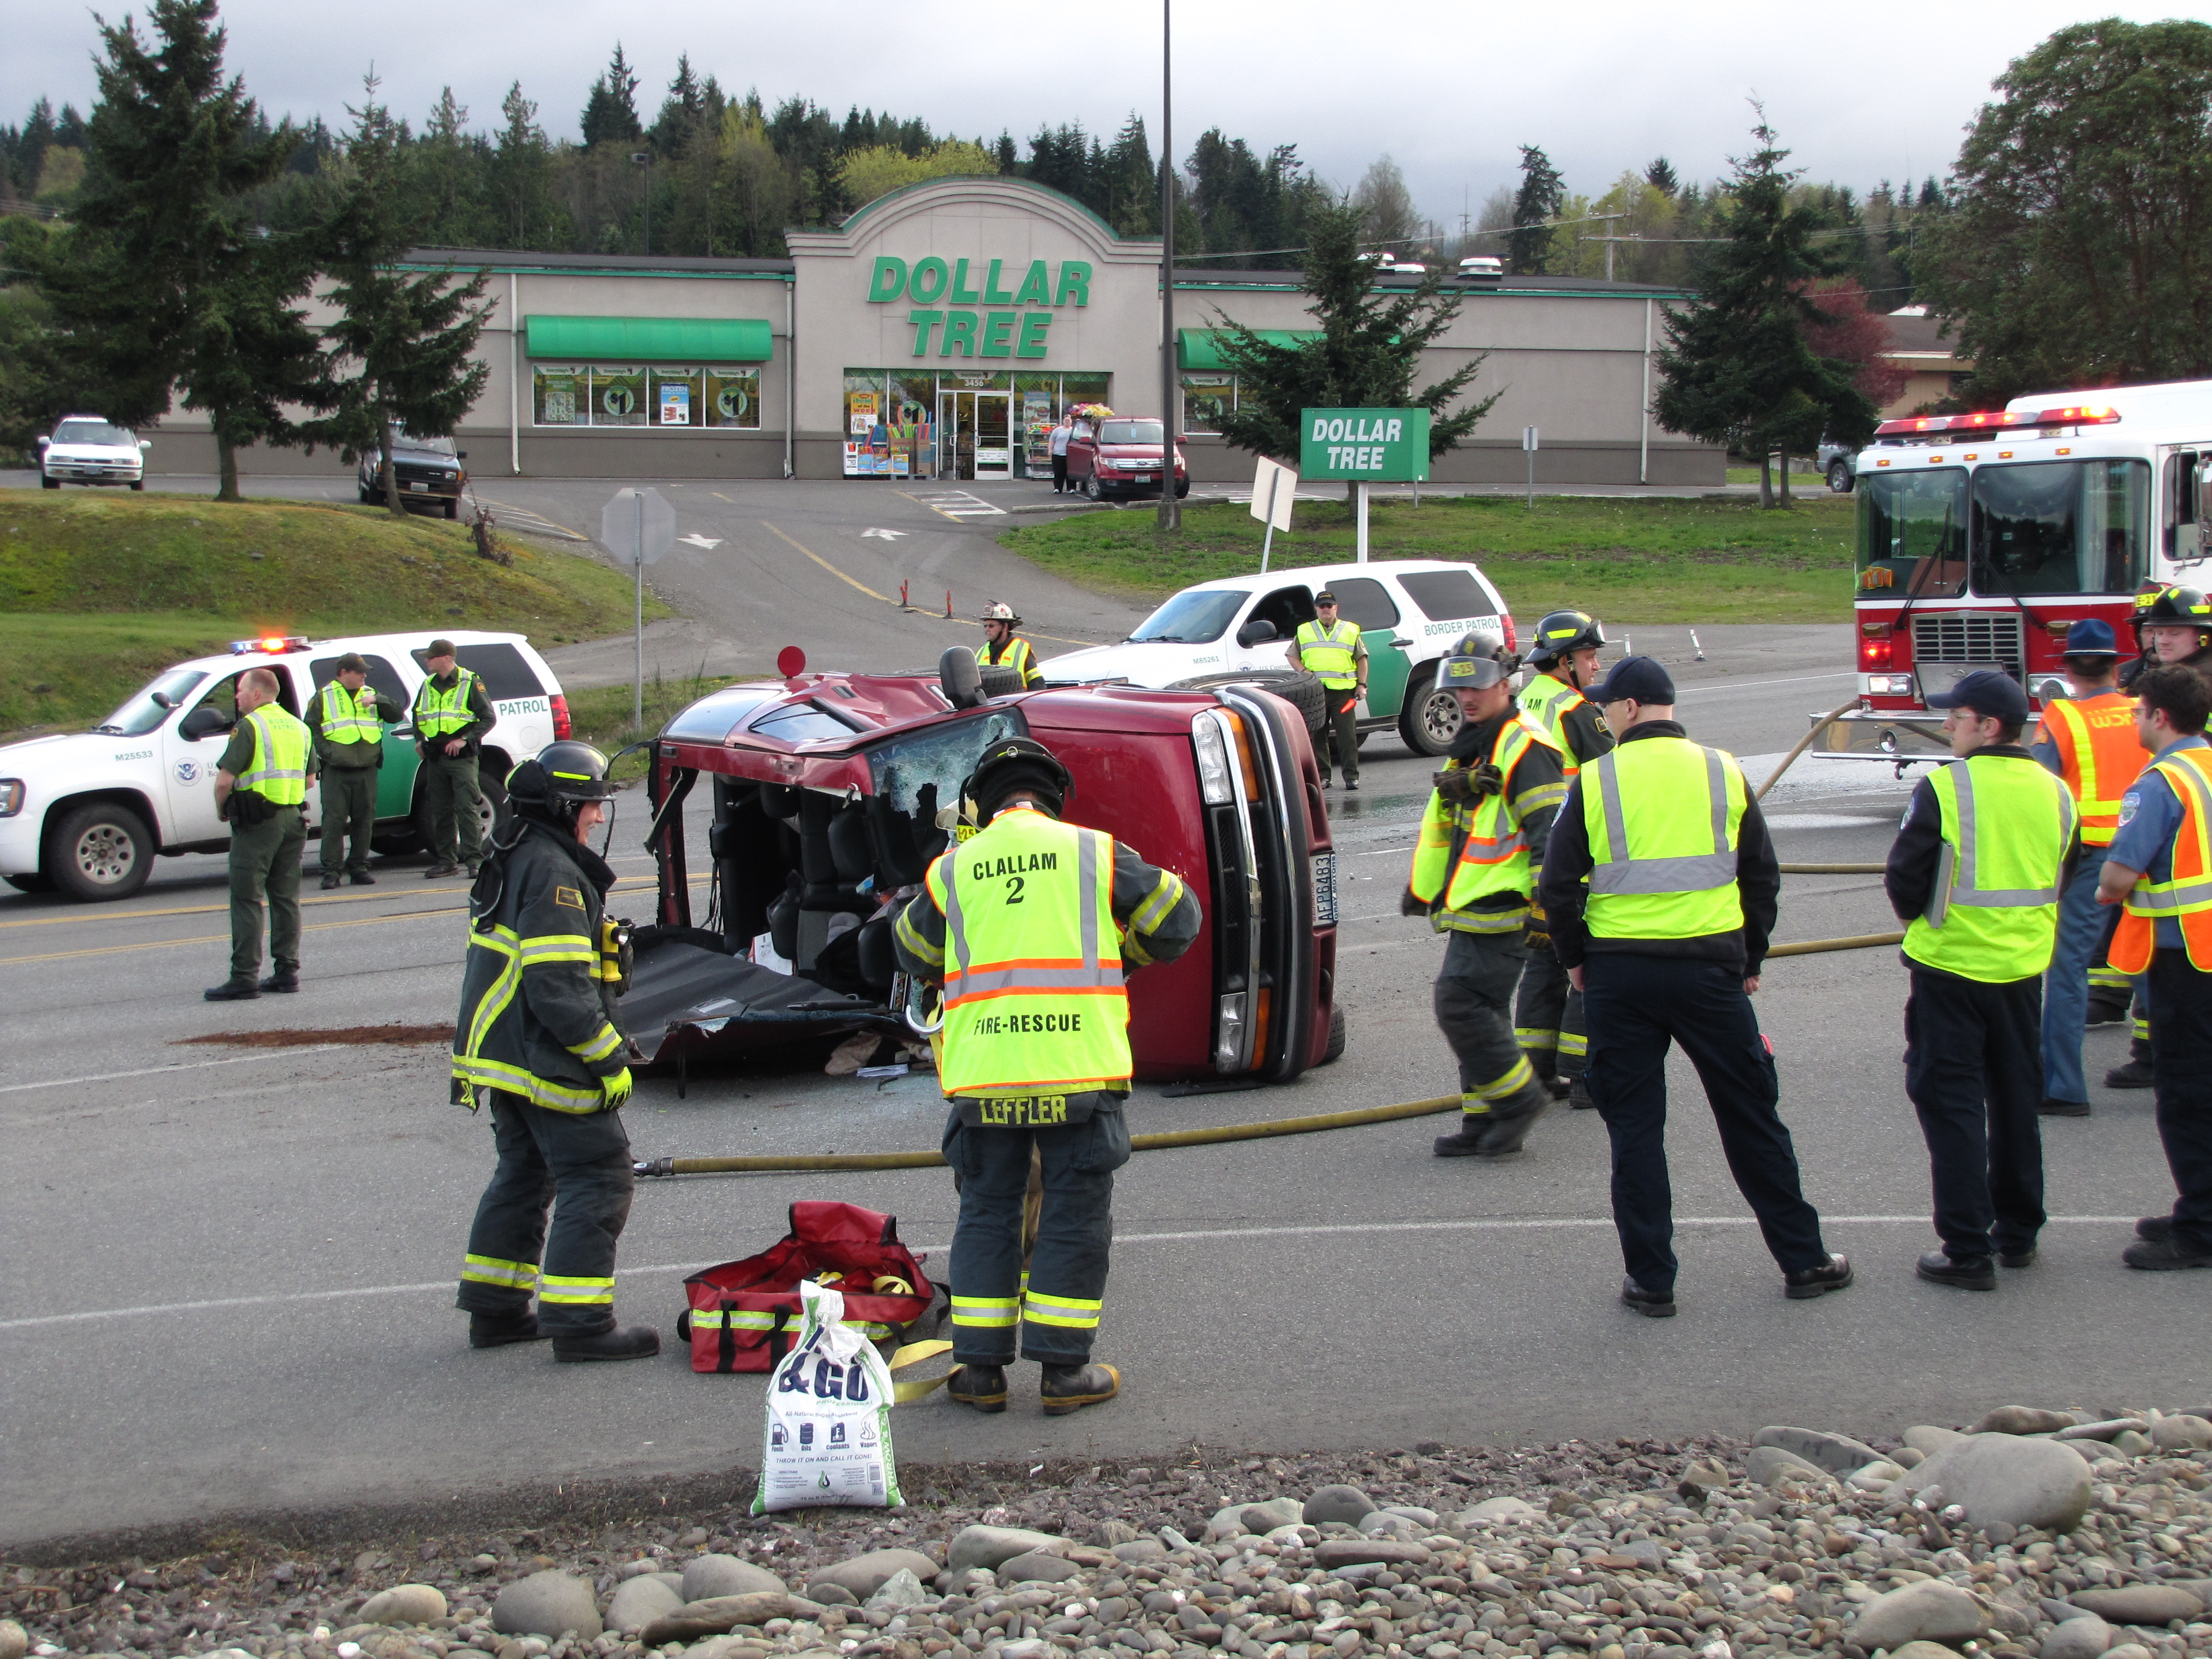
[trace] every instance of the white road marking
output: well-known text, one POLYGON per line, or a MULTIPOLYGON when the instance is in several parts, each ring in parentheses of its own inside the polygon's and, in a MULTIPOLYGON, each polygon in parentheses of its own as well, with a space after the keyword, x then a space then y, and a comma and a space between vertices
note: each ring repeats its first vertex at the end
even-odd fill
POLYGON ((232 1065, 255 1060, 286 1058, 330 1051, 346 1045, 334 1043, 270 1048, 252 1054, 107 1073, 0 1085, 0 1093, 76 1086, 232 1065))
MULTIPOLYGON (((1610 1217, 1495 1218, 1455 1220, 1196 1230, 1118 1236, 1116 1246, 1157 1243, 1216 1242, 1287 1237, 1430 1232, 1566 1230, 1611 1230, 1615 1224, 1610 1217)), ((452 1291, 458 1280, 450 1277, 441 1280, 270 1295, 228 1297, 0 1320, 0 1331, 240 1308, 251 1308, 385 1296, 452 1291)), ((1899 1215, 1821 1216, 1822 1225, 1929 1225, 1926 1214, 1899 1215)), ((708 1264, 682 1263, 617 1268, 617 1277, 695 1273, 708 1264)), ((1757 1224, 1754 1216, 1675 1217, 1676 1226, 1747 1227, 1757 1224)), ((2134 1226, 2134 1216, 2052 1216, 2045 1224, 2134 1226)), ((909 1243, 915 1251, 949 1250, 949 1243, 909 1243)))
POLYGON ((1856 678, 1856 671, 1840 671, 1830 673, 1751 682, 1714 681, 1682 685, 1678 688, 1678 699, 1701 692, 1747 690, 1770 686, 1822 682, 1856 678))
POLYGON ((861 539, 877 538, 893 541, 911 532, 884 528, 871 527, 861 532, 861 539))
POLYGON ((899 492, 942 515, 957 520, 980 517, 1005 515, 1005 510, 965 490, 948 489, 945 490, 899 492))
POLYGON ((696 532, 678 538, 679 543, 695 546, 702 550, 709 550, 721 544, 721 538, 709 538, 696 532))

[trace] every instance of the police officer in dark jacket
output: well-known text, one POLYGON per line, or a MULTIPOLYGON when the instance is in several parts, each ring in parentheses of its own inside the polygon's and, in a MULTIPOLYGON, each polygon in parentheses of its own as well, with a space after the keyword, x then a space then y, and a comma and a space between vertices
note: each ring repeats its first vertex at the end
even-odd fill
POLYGON ((1613 1142, 1613 1206, 1628 1274, 1621 1299, 1645 1316, 1672 1316, 1677 1261, 1671 1247, 1671 1199, 1664 1149, 1666 1053, 1678 1042, 1699 1073, 1735 1182, 1754 1212, 1792 1299, 1813 1298, 1852 1283, 1849 1261, 1824 1249, 1816 1211, 1802 1196, 1791 1137, 1778 1115, 1776 1066, 1751 1005, 1776 915, 1779 869, 1758 804, 1732 757, 1692 743, 1674 717, 1674 684, 1650 658, 1628 657, 1593 691, 1619 746, 1581 769, 1554 823, 1538 889, 1559 958, 1585 999, 1589 1047, 1585 1080, 1613 1142))

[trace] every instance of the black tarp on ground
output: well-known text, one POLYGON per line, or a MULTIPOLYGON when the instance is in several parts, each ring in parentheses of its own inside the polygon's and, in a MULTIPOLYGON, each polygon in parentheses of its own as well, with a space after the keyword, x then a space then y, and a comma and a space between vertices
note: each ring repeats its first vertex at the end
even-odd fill
POLYGON ((620 1001, 623 1024, 647 1061, 776 1045, 810 1036, 872 1029, 896 1036, 904 1027, 883 1005, 832 992, 806 979, 791 976, 702 945, 665 937, 645 941, 634 961, 630 988, 620 1001))

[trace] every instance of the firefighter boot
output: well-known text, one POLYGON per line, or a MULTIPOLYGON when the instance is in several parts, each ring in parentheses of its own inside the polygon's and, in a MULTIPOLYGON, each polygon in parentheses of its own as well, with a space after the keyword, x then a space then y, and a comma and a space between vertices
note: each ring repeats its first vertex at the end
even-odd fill
POLYGON ((2154 1081, 2153 1069, 2147 1059, 2131 1058, 2125 1064, 2108 1070, 2104 1079, 2106 1087, 2116 1089, 2141 1089, 2152 1087, 2154 1081))
POLYGON ((1007 1395, 1004 1368, 998 1365, 964 1364, 953 1371, 947 1386, 948 1396, 956 1402, 972 1407, 986 1414, 1006 1411, 1007 1395))
POLYGON ((660 1351, 659 1334, 650 1327, 611 1327, 592 1334, 556 1334, 552 1338, 554 1358, 560 1362, 616 1361, 653 1357, 660 1351))
POLYGON ((1490 1114, 1489 1127, 1474 1154, 1489 1159, 1517 1154, 1537 1121, 1547 1112, 1553 1102, 1548 1093, 1529 1089, 1502 1109, 1490 1114))
POLYGON ((509 1316, 472 1311, 470 1321, 469 1340, 471 1348, 483 1349, 539 1340, 547 1334, 540 1330, 534 1313, 526 1310, 509 1316))
POLYGON ((1121 1381, 1117 1369, 1109 1364, 1094 1364, 1075 1366, 1048 1364, 1044 1365, 1040 1391, 1045 1415, 1067 1415, 1083 1407, 1107 1401, 1117 1395, 1121 1381))
POLYGON ((1492 1122, 1490 1114, 1486 1113, 1463 1113, 1461 1128, 1455 1135, 1437 1138, 1433 1143, 1434 1155, 1442 1158, 1475 1156, 1492 1122))

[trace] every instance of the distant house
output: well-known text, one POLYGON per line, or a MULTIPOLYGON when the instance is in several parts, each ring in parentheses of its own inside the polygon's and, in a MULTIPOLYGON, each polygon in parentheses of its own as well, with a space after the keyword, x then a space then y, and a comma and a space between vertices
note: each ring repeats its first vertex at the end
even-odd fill
POLYGON ((1884 360, 1908 371, 1910 376, 1899 395, 1881 410, 1884 418, 1899 417, 1955 394, 1963 396, 1972 377, 1973 362, 1957 354, 1957 342, 1946 327, 1929 315, 1924 305, 1904 307, 1887 314, 1892 345, 1882 355, 1884 360))

